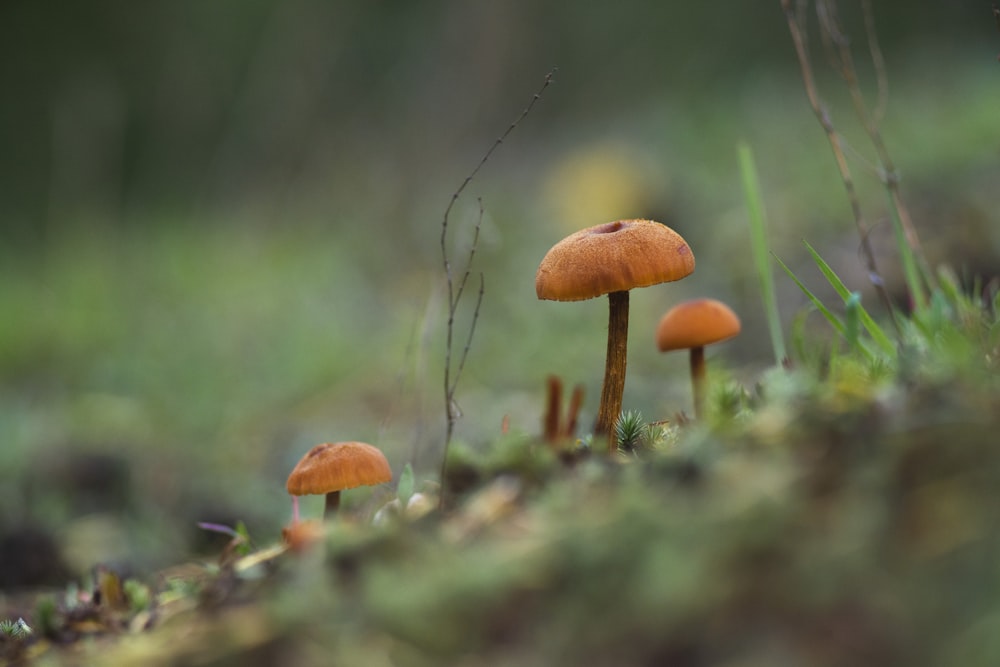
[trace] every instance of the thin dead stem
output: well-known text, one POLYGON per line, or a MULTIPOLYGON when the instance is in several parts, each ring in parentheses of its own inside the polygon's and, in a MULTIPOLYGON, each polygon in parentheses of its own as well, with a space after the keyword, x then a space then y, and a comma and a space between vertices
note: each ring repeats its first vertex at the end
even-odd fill
POLYGON ((458 358, 457 366, 453 368, 454 332, 456 315, 471 273, 471 267, 476 254, 484 213, 482 199, 478 199, 478 214, 464 270, 457 284, 448 252, 448 233, 450 216, 455 204, 472 181, 500 146, 531 111, 543 93, 553 81, 556 69, 552 69, 545 77, 542 85, 519 115, 485 153, 475 167, 465 178, 451 197, 442 218, 440 244, 447 288, 448 302, 444 378, 446 429, 444 448, 441 467, 441 505, 445 500, 445 474, 447 470, 448 451, 456 423, 461 416, 461 411, 455 399, 456 390, 470 350, 485 291, 483 273, 479 274, 479 288, 466 341, 458 358))
POLYGON ((880 125, 884 117, 888 104, 888 80, 884 57, 882 53, 875 26, 874 17, 871 0, 861 0, 861 4, 863 13, 867 40, 870 55, 876 78, 876 104, 872 114, 876 125, 880 125))
MULTIPOLYGON (((880 121, 885 109, 870 111, 862 93, 850 47, 850 41, 841 29, 836 0, 817 0, 817 11, 823 33, 830 36, 836 49, 836 70, 847 85, 855 112, 878 156, 880 177, 890 195, 891 201, 899 216, 907 243, 918 260, 922 262, 921 244, 899 190, 899 175, 882 136, 880 121)), ((862 3, 869 46, 881 96, 887 89, 885 67, 874 25, 874 20, 870 0, 862 3)), ((931 280, 932 273, 924 266, 924 276, 931 280)))
POLYGON ((560 425, 561 413, 562 382, 558 376, 550 375, 547 379, 546 407, 543 419, 543 440, 551 447, 555 447, 561 435, 561 429, 560 425))
POLYGON ((564 431, 564 436, 569 439, 575 438, 577 429, 578 417, 584 398, 584 388, 583 384, 576 384, 571 395, 567 418, 564 431))
POLYGON ((555 450, 560 449, 575 438, 579 413, 584 397, 584 388, 582 384, 578 384, 574 387, 569 402, 566 420, 562 421, 562 392, 563 384, 561 378, 555 375, 549 375, 546 381, 546 401, 543 421, 542 440, 555 450))
MULTIPOLYGON (((880 124, 887 98, 887 82, 884 61, 875 32, 870 2, 863 0, 863 7, 869 48, 878 83, 878 99, 875 111, 870 111, 862 95, 848 37, 841 28, 838 15, 836 0, 816 0, 815 6, 825 50, 832 65, 846 84, 856 113, 877 154, 878 160, 876 171, 890 195, 891 203, 898 215, 908 244, 914 255, 922 259, 919 241, 899 192, 897 173, 881 135, 880 124)), ((898 334, 900 330, 891 300, 880 273, 869 239, 870 230, 865 218, 844 149, 856 154, 836 129, 829 113, 819 94, 809 54, 807 39, 807 24, 804 11, 809 2, 800 0, 793 10, 791 0, 781 0, 799 64, 808 100, 828 139, 847 195, 860 240, 859 251, 874 287, 898 334)))

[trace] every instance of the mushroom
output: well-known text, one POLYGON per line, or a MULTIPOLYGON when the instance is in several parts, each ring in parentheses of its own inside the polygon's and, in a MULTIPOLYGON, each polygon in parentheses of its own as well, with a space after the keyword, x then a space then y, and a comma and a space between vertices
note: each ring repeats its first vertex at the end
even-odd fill
POLYGON ((714 299, 703 298, 686 301, 674 306, 661 319, 656 330, 656 339, 659 350, 663 352, 680 349, 690 349, 690 365, 693 391, 694 413, 696 418, 700 417, 704 409, 705 374, 704 346, 729 339, 740 333, 741 325, 739 318, 726 304, 714 299))
POLYGON ((293 552, 299 554, 303 553, 323 538, 325 529, 323 522, 318 520, 300 521, 296 517, 291 524, 282 529, 282 542, 293 552))
MULTIPOLYGON (((599 410, 594 432, 598 436, 612 434, 620 414, 626 373, 629 289, 682 279, 694 271, 695 261, 690 248, 681 236, 665 225, 651 220, 620 220, 584 229, 567 237, 552 247, 542 260, 536 275, 536 293, 539 299, 566 301, 586 300, 607 294, 609 299, 609 320, 606 365, 599 410)), ((617 450, 612 436, 609 440, 609 452, 617 450)))
POLYGON ((385 456, 374 446, 359 442, 323 443, 314 447, 300 460, 288 477, 286 488, 293 497, 293 523, 298 521, 298 495, 325 494, 324 518, 335 514, 339 506, 341 491, 361 486, 375 485, 391 481, 392 473, 385 456))

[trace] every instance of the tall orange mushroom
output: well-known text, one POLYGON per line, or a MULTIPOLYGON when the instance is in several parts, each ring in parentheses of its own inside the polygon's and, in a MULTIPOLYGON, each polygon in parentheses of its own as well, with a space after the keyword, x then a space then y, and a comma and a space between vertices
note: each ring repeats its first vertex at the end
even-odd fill
MULTIPOLYGON (((690 248, 681 236, 665 225, 651 220, 620 220, 584 229, 565 238, 550 249, 543 259, 536 274, 536 293, 539 299, 566 301, 586 300, 607 294, 609 299, 609 319, 606 367, 597 421, 594 429, 595 435, 612 435, 621 410, 626 370, 629 299, 629 289, 682 279, 693 272, 696 263, 690 248)), ((609 437, 609 451, 614 452, 617 447, 613 437, 609 437)))
POLYGON ((324 518, 334 514, 339 507, 340 491, 361 486, 375 485, 391 481, 392 473, 385 456, 374 446, 359 442, 323 443, 314 447, 301 459, 289 475, 286 486, 287 490, 293 497, 293 521, 298 522, 298 495, 325 494, 324 518))
POLYGON ((703 298, 683 302, 670 309, 660 320, 656 333, 656 339, 659 350, 663 352, 680 349, 689 349, 695 418, 700 417, 704 410, 705 373, 704 346, 735 337, 742 330, 739 318, 726 304, 714 299, 703 298))

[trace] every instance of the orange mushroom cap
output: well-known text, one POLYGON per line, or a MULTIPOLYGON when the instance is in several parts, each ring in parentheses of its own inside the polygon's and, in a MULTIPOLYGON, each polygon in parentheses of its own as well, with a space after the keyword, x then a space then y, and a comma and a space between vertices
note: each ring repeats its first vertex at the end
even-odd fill
POLYGON ((325 494, 366 485, 374 485, 391 481, 392 475, 388 462, 380 450, 371 445, 359 442, 323 443, 314 447, 299 461, 289 476, 286 487, 291 495, 325 494))
POLYGON ((657 344, 660 351, 667 351, 700 347, 735 337, 741 330, 741 324, 737 315, 725 304, 718 300, 705 298, 685 301, 671 308, 660 320, 656 333, 657 344))
POLYGON ((565 238, 550 249, 543 259, 536 274, 536 293, 539 299, 565 301, 585 300, 607 294, 681 279, 692 273, 695 266, 694 254, 682 237, 666 225, 651 220, 620 220, 584 229, 565 238))

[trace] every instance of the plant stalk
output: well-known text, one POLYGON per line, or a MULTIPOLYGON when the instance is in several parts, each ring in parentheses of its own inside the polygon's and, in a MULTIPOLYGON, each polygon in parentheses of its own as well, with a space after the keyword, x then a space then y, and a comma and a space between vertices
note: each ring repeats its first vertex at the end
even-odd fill
POLYGON ((598 416, 594 431, 595 436, 609 436, 609 454, 613 454, 617 448, 614 437, 615 427, 621 411, 626 372, 629 305, 629 291, 619 291, 609 293, 609 320, 606 365, 598 416))

